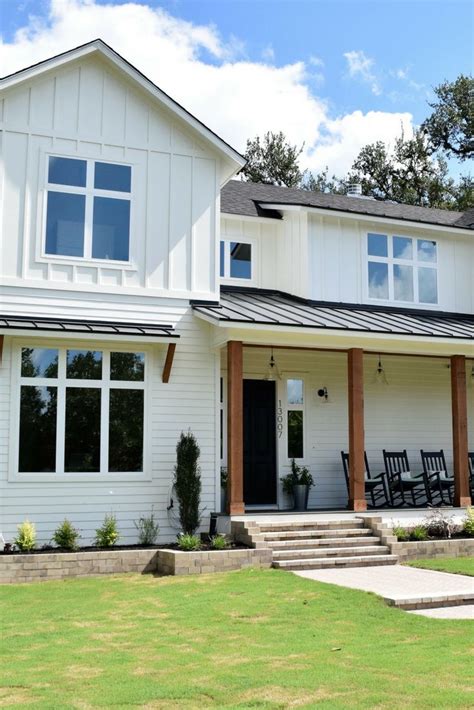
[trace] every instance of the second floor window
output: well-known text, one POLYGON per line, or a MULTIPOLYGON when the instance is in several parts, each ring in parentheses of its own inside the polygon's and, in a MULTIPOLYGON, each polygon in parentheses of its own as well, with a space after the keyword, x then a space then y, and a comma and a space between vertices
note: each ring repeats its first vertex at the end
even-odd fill
POLYGON ((45 248, 46 255, 90 259, 108 260, 129 262, 130 247, 131 166, 98 161, 49 156, 48 161, 45 248))
POLYGON ((250 243, 226 241, 220 241, 220 277, 228 279, 239 279, 252 280, 252 246, 250 243))
POLYGON ((438 304, 437 255, 437 245, 435 241, 411 237, 369 233, 367 237, 368 271, 368 298, 410 303, 429 304, 438 304))

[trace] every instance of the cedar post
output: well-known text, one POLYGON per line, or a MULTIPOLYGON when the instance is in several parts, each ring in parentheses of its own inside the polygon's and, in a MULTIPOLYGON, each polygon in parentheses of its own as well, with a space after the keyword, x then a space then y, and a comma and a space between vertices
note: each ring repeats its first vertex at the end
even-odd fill
POLYGON ((467 424, 467 396, 465 355, 452 355, 451 360, 451 379, 452 413, 453 453, 454 481, 454 504, 461 507, 471 505, 468 468, 468 447, 467 424))
POLYGON ((229 341, 227 345, 227 387, 228 425, 227 429, 228 439, 228 514, 233 515, 243 514, 245 510, 243 495, 243 349, 241 341, 229 341))
POLYGON ((349 509, 356 511, 365 511, 367 507, 365 496, 365 463, 364 452, 365 448, 364 435, 364 402, 363 379, 363 350, 359 348, 353 348, 348 351, 348 392, 349 414, 349 509))

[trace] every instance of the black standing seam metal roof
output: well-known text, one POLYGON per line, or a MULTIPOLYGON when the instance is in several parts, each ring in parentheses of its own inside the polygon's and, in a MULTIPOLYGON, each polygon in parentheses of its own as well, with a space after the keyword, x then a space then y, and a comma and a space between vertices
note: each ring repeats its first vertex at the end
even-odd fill
POLYGON ((26 316, 16 316, 0 315, 0 329, 41 331, 40 332, 96 334, 128 335, 148 337, 166 337, 179 338, 172 325, 156 324, 143 324, 120 322, 51 318, 43 317, 33 318, 26 316))
POLYGON ((380 200, 318 192, 301 189, 241 181, 232 178, 221 190, 221 213, 238 215, 281 219, 281 213, 276 209, 265 209, 264 205, 278 205, 283 210, 285 206, 311 207, 333 211, 352 213, 363 216, 402 220, 423 224, 449 227, 474 231, 474 209, 461 212, 435 208, 429 208, 380 200))
POLYGON ((197 301, 191 302, 195 311, 219 323, 237 326, 246 323, 279 327, 289 327, 312 328, 322 330, 341 330, 385 334, 465 339, 474 341, 474 315, 385 306, 374 306, 366 304, 346 304, 307 300, 277 291, 239 287, 222 287, 220 303, 197 301))

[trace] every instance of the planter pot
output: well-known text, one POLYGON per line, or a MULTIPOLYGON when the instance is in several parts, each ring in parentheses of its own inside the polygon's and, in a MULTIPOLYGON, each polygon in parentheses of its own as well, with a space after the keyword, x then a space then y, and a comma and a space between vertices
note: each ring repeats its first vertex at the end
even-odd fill
POLYGON ((309 485, 296 485, 293 487, 294 505, 294 509, 297 511, 303 511, 307 510, 309 493, 309 485))
POLYGON ((226 513, 227 511, 227 491, 226 489, 221 487, 221 501, 220 512, 222 513, 226 513))

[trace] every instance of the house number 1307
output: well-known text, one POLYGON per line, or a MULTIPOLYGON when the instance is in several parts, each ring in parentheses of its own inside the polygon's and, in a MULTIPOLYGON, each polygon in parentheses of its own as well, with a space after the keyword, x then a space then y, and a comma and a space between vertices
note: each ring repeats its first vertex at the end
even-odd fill
POLYGON ((283 433, 283 410, 281 404, 281 400, 278 400, 278 404, 276 421, 277 427, 278 438, 282 438, 281 437, 283 433))

